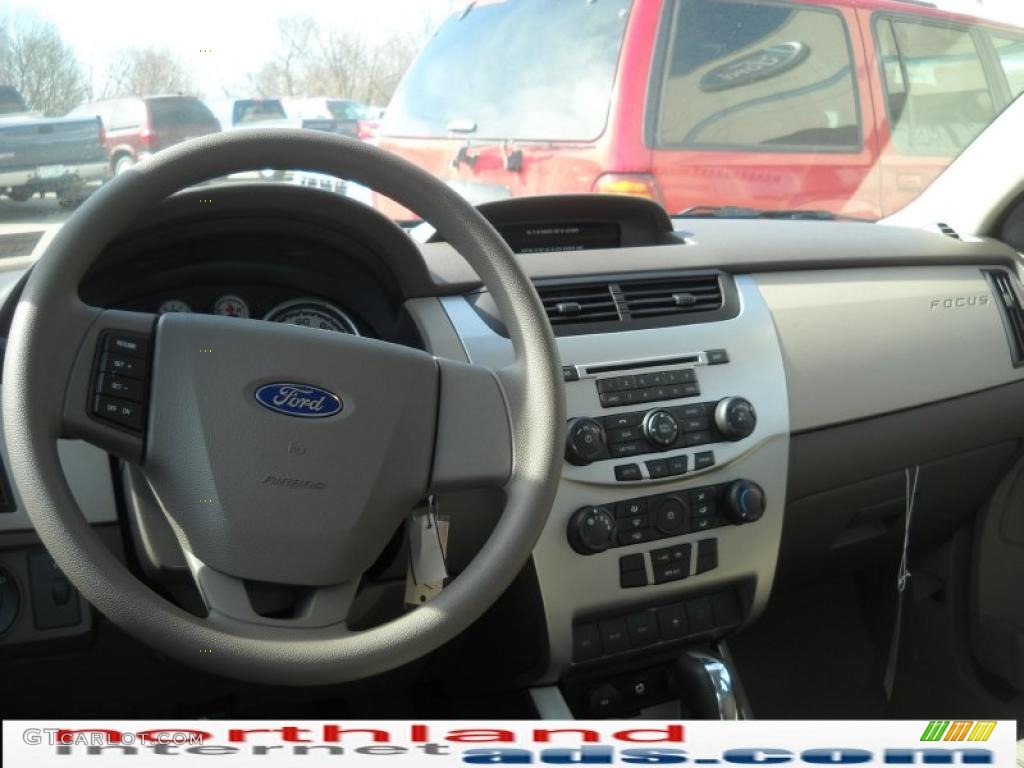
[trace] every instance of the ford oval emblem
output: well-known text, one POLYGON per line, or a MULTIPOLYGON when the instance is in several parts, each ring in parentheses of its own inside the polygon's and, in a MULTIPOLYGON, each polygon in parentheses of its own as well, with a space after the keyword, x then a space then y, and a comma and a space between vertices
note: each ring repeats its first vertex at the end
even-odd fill
POLYGON ((307 384, 289 383, 273 383, 260 386, 254 393, 257 402, 268 409, 285 415, 302 418, 325 418, 339 413, 344 408, 340 397, 327 390, 307 384))

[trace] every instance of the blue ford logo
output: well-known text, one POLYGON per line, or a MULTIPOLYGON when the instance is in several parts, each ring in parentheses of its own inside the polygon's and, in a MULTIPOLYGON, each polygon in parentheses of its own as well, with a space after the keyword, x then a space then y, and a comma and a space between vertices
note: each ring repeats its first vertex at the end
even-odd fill
POLYGON ((254 393, 257 401, 263 406, 278 413, 301 418, 325 418, 339 413, 343 407, 341 399, 336 395, 328 391, 311 385, 292 383, 274 383, 260 386, 254 393))

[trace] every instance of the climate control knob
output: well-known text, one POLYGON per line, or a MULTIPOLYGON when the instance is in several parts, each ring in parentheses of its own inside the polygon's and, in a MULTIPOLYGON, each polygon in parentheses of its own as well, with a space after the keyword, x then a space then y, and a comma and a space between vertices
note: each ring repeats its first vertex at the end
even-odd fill
POLYGON ((671 412, 664 410, 652 410, 647 413, 643 422, 643 429, 645 437, 654 444, 663 448, 670 446, 675 442, 679 435, 679 425, 677 419, 671 412))
POLYGON ((754 522, 762 517, 765 510, 766 501, 763 489, 754 482, 746 480, 736 480, 728 486, 725 497, 726 502, 725 515, 734 524, 739 525, 754 522))
POLYGON ((575 512, 570 520, 568 528, 568 535, 569 543, 576 552, 585 555, 597 554, 605 551, 614 544, 616 532, 616 520, 610 511, 603 507, 583 507, 575 512))
POLYGON ((603 427, 597 420, 590 418, 574 418, 569 421, 567 429, 565 458, 569 463, 580 466, 588 464, 604 456, 606 452, 605 433, 603 427))
POLYGON ((749 436, 754 430, 757 420, 753 405, 743 397, 728 397, 719 401, 716 406, 714 416, 715 424, 718 430, 727 440, 736 441, 749 436))

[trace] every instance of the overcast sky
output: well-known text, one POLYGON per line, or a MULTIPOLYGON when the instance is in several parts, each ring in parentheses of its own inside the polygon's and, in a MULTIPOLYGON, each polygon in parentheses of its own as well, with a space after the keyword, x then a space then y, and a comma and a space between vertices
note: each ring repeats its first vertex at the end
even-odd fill
MULTIPOLYGON (((222 95, 226 88, 239 94, 245 90, 246 77, 267 60, 277 44, 277 21, 281 16, 307 14, 319 20, 321 24, 341 30, 352 28, 369 37, 382 37, 394 31, 422 31, 425 26, 435 25, 453 9, 464 5, 466 0, 174 0, 139 2, 104 0, 0 0, 0 10, 29 9, 56 22, 65 38, 74 46, 83 64, 98 81, 112 52, 124 47, 167 47, 183 60, 208 98, 222 95)), ((936 0, 938 4, 957 10, 984 14, 1024 26, 1024 0, 936 0)))
POLYGON ((0 10, 30 10, 56 22, 64 36, 76 50, 83 65, 99 78, 112 51, 128 47, 167 47, 183 60, 209 98, 221 95, 225 87, 232 88, 244 84, 245 76, 266 61, 278 42, 277 21, 281 16, 309 14, 326 26, 341 30, 353 28, 370 37, 383 36, 395 31, 413 31, 442 18, 453 8, 462 6, 461 0, 179 0, 132 2, 105 0, 0 0, 0 10))

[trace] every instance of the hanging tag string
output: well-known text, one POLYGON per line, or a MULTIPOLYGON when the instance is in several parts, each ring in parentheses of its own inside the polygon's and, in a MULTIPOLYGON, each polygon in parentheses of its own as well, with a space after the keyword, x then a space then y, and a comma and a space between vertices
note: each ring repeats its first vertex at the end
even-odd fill
POLYGON ((909 566, 909 542, 912 517, 917 492, 919 473, 919 466, 915 465, 912 475, 910 468, 905 468, 906 486, 905 523, 902 553, 897 578, 897 591, 896 614, 887 663, 883 679, 883 686, 887 702, 892 700, 901 634, 904 593, 912 576, 909 566))
POLYGON ((897 580, 898 592, 903 593, 912 574, 909 569, 909 563, 908 554, 911 522, 916 496, 919 473, 919 466, 915 466, 912 475, 909 468, 905 468, 906 486, 905 529, 903 542, 902 555, 897 580))

